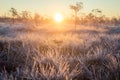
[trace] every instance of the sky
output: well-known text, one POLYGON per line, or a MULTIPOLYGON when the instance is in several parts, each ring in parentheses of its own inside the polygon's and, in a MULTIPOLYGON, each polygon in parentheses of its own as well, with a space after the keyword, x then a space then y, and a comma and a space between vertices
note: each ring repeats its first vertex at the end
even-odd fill
POLYGON ((22 11, 26 10, 31 12, 32 13, 38 13, 42 15, 52 16, 53 14, 57 12, 61 12, 62 14, 66 15, 66 16, 71 14, 72 12, 69 7, 69 5, 70 5, 74 4, 73 5, 77 2, 83 2, 83 9, 79 12, 83 13, 87 14, 87 13, 91 12, 92 9, 99 9, 103 11, 103 14, 107 15, 105 16, 115 17, 120 16, 120 0, 0 0, 0 15, 2 15, 7 14, 9 9, 12 7, 16 8, 18 11, 22 11))

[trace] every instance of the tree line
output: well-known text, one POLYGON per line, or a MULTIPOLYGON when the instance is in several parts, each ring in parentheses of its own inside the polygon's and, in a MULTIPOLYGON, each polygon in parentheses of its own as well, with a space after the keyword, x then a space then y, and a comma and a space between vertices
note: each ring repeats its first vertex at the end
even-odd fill
POLYGON ((10 23, 14 24, 18 22, 27 23, 33 22, 37 25, 41 24, 45 22, 47 22, 47 18, 46 18, 38 13, 36 13, 33 15, 32 16, 30 12, 25 10, 25 11, 18 12, 17 9, 16 9, 12 7, 12 9, 11 7, 9 11, 8 11, 10 15, 11 16, 4 15, 6 16, 1 16, 0 18, 0 22, 12 22, 10 23))
MULTIPOLYGON (((74 13, 72 14, 74 15, 70 17, 72 18, 66 18, 65 21, 67 23, 74 23, 75 25, 75 30, 78 24, 79 25, 90 25, 94 26, 109 25, 119 25, 120 23, 120 17, 116 17, 110 18, 103 14, 102 10, 98 9, 96 9, 90 10, 92 11, 88 14, 83 16, 80 16, 81 12, 81 9, 85 8, 84 7, 82 2, 75 2, 77 3, 69 6, 69 7, 74 13)), ((29 23, 33 22, 37 25, 45 23, 50 23, 52 19, 48 18, 46 18, 46 17, 39 14, 40 13, 36 13, 33 15, 32 16, 30 12, 25 10, 25 11, 18 12, 17 9, 13 8, 10 8, 9 12, 10 16, 11 17, 5 16, 1 16, 0 18, 0 22, 11 22, 13 24, 17 23, 15 22, 29 23)))
POLYGON ((76 26, 79 25, 90 25, 94 26, 109 25, 116 25, 114 26, 120 25, 120 17, 115 18, 117 17, 110 18, 106 16, 101 12, 103 11, 99 9, 95 9, 91 10, 92 11, 88 14, 84 16, 80 16, 80 18, 78 14, 79 12, 83 7, 83 3, 81 2, 76 2, 76 4, 74 5, 70 5, 70 9, 74 11, 74 16, 73 14, 74 18, 70 20, 70 19, 67 21, 74 22, 75 26, 75 30, 76 28, 76 26))

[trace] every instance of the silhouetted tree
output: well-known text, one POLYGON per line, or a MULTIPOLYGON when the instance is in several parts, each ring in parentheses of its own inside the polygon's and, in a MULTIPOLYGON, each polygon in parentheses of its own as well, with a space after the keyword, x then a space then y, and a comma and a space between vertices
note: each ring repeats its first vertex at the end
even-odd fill
POLYGON ((19 16, 18 15, 18 13, 16 9, 14 8, 12 8, 8 11, 10 11, 13 21, 13 25, 15 21, 15 17, 19 16))
POLYGON ((114 16, 111 20, 111 23, 116 26, 119 25, 119 19, 118 19, 115 17, 114 16))
POLYGON ((37 13, 35 13, 34 17, 34 21, 37 26, 40 22, 40 20, 41 16, 37 13))
POLYGON ((22 18, 27 19, 28 17, 28 13, 29 15, 28 11, 22 11, 22 18))
POLYGON ((22 19, 26 21, 28 20, 29 16, 29 12, 27 11, 22 11, 21 16, 22 14, 22 19))
POLYGON ((99 9, 93 9, 92 12, 96 17, 98 17, 102 16, 102 11, 99 9))
POLYGON ((75 14, 75 28, 76 30, 77 20, 77 14, 83 7, 83 3, 81 2, 77 2, 76 5, 70 5, 70 9, 74 10, 75 14))

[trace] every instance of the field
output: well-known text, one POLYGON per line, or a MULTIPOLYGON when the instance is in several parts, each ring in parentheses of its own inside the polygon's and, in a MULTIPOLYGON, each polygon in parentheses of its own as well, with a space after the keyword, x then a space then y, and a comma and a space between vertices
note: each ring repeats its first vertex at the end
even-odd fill
POLYGON ((113 25, 88 26, 82 25, 77 25, 76 31, 73 24, 42 24, 38 26, 37 26, 30 24, 17 23, 13 24, 5 23, 0 23, 0 80, 120 80, 120 25, 115 26, 113 25))

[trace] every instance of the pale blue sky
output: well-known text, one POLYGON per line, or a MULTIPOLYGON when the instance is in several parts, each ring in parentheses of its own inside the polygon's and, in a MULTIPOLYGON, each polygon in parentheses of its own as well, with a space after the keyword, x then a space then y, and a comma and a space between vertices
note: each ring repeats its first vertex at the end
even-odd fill
POLYGON ((79 1, 84 3, 84 7, 81 11, 81 12, 86 13, 90 12, 92 9, 96 9, 97 8, 103 10, 103 13, 108 16, 120 16, 120 0, 1 0, 0 3, 0 15, 4 15, 2 14, 7 13, 8 10, 12 7, 13 7, 20 11, 25 10, 27 10, 33 13, 37 12, 43 15, 47 15, 50 16, 54 14, 56 12, 61 12, 67 15, 68 14, 70 14, 71 10, 69 9, 69 5, 72 4, 74 4, 79 1))

